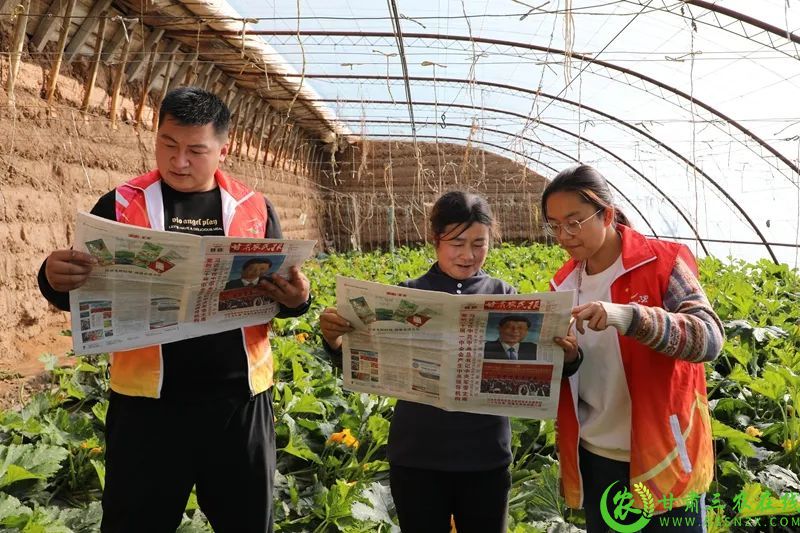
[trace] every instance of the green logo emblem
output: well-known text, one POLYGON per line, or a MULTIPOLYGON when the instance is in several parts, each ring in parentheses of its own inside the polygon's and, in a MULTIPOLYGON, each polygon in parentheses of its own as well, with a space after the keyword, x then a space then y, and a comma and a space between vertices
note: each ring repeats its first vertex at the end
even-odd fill
POLYGON ((604 492, 600 502, 600 510, 604 521, 612 530, 621 533, 634 533, 643 529, 652 519, 654 508, 654 499, 652 493, 642 483, 634 484, 634 490, 643 502, 643 509, 633 508, 634 496, 626 486, 615 492, 612 499, 613 513, 609 512, 609 504, 608 497, 611 490, 618 482, 614 481, 604 492), (639 516, 635 521, 629 523, 635 516, 639 516))

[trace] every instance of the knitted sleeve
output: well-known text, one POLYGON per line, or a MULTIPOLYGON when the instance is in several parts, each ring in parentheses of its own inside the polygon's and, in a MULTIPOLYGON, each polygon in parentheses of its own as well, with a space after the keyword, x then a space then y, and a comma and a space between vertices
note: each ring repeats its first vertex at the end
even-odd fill
POLYGON ((664 308, 632 304, 632 320, 625 334, 661 353, 690 362, 705 362, 715 360, 721 351, 724 341, 724 330, 720 320, 712 308, 696 276, 693 261, 688 251, 677 256, 663 301, 664 308))

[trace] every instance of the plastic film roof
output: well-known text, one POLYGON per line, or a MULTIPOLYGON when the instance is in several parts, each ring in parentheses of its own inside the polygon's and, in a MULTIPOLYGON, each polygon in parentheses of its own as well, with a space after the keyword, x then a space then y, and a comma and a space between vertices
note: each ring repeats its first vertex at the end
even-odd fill
POLYGON ((311 1, 289 1, 229 0, 240 15, 257 20, 247 26, 248 34, 260 34, 358 137, 432 141, 438 136, 457 137, 525 164, 548 178, 579 161, 597 167, 615 188, 619 204, 640 230, 653 235, 683 240, 699 254, 776 259, 797 267, 800 211, 800 5, 782 0, 677 1, 663 0, 401 0, 384 2, 363 0, 311 1))

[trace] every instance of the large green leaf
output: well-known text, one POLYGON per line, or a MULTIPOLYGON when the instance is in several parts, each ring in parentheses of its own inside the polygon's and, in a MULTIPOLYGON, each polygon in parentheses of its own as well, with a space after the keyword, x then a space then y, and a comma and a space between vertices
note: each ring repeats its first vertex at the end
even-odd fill
POLYGON ((109 403, 107 400, 103 400, 103 401, 95 403, 92 407, 92 412, 101 423, 105 426, 106 419, 109 403))
POLYGON ((30 472, 24 468, 14 464, 10 464, 6 467, 5 471, 0 479, 0 489, 19 481, 34 479, 44 479, 44 476, 30 472))
POLYGON ((557 464, 552 463, 548 466, 544 467, 536 478, 523 483, 511 494, 509 503, 510 507, 521 507, 525 508, 529 516, 538 520, 563 522, 566 509, 564 501, 560 493, 559 472, 557 464))
POLYGON ((45 429, 41 419, 36 416, 31 416, 25 417, 20 413, 4 412, 0 414, 0 429, 11 434, 19 434, 29 439, 33 439, 39 437, 45 429))
POLYGON ((313 394, 305 393, 299 396, 294 396, 286 407, 286 413, 294 415, 299 414, 309 414, 324 415, 326 411, 324 406, 313 394))
POLYGON ((94 469, 97 475, 101 488, 104 489, 105 485, 105 476, 106 472, 105 467, 105 462, 94 459, 93 458, 90 462, 94 469))
POLYGON ((102 508, 99 501, 93 501, 88 506, 62 510, 60 517, 65 526, 66 526, 75 533, 94 533, 98 531, 102 517, 102 508))
POLYGON ((729 447, 736 452, 746 457, 755 457, 756 453, 754 447, 749 443, 754 442, 758 442, 758 439, 714 419, 712 419, 712 431, 714 438, 725 439, 729 447))
POLYGON ((768 488, 775 494, 781 495, 789 493, 796 494, 800 498, 800 481, 797 474, 779 465, 773 464, 769 464, 757 474, 757 478, 764 486, 768 488))
POLYGON ((773 496, 766 490, 764 486, 758 483, 746 483, 739 495, 742 501, 740 509, 737 516, 743 518, 762 516, 784 515, 788 514, 784 508, 784 504, 780 499, 773 496))
POLYGON ((74 533, 71 529, 63 523, 61 516, 62 512, 61 509, 54 507, 34 507, 25 526, 21 529, 21 533, 74 533))
POLYGON ((375 446, 380 446, 385 445, 388 441, 390 424, 388 420, 378 415, 371 415, 368 420, 367 426, 375 446))
POLYGON ((750 383, 750 389, 776 402, 781 402, 786 391, 787 385, 786 381, 782 375, 773 369, 768 368, 764 370, 762 378, 755 380, 750 383))
POLYGON ((394 506, 389 487, 378 482, 374 482, 362 492, 361 496, 367 499, 367 503, 357 501, 352 505, 351 512, 353 517, 359 520, 373 522, 377 524, 388 524, 392 533, 399 533, 401 529, 391 520, 391 511, 394 506))
POLYGON ((281 420, 289 427, 289 441, 285 447, 280 449, 284 452, 302 459, 309 460, 318 464, 322 464, 320 457, 309 447, 293 419, 288 415, 284 415, 281 420))
POLYGON ((44 433, 46 441, 51 444, 77 446, 88 440, 96 439, 95 430, 90 415, 84 412, 80 412, 74 413, 62 408, 59 408, 54 411, 44 416, 45 421, 50 422, 44 433))
POLYGON ((32 513, 31 509, 21 504, 19 500, 13 496, 4 493, 0 493, 0 526, 11 529, 15 528, 20 529, 24 527, 28 522, 32 513))
POLYGON ((13 444, 8 446, 0 446, 0 486, 6 486, 22 479, 30 479, 34 477, 40 479, 48 479, 57 473, 61 466, 61 462, 65 460, 69 453, 66 449, 56 446, 41 444, 35 445, 29 444, 17 445, 13 444), (23 470, 33 476, 21 477, 23 470))
POLYGON ((213 533, 213 530, 208 523, 206 518, 200 510, 195 510, 190 518, 185 515, 183 520, 175 533, 213 533))

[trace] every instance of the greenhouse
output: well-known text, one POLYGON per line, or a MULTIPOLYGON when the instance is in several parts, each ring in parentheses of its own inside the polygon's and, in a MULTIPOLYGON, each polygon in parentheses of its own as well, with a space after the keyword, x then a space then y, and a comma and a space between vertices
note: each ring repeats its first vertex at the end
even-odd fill
POLYGON ((0 310, 8 319, 0 338, 0 531, 114 531, 449 532, 622 531, 800 531, 800 33, 800 7, 790 0, 393 0, 275 1, 253 0, 0 0, 0 202, 2 206, 0 310))

